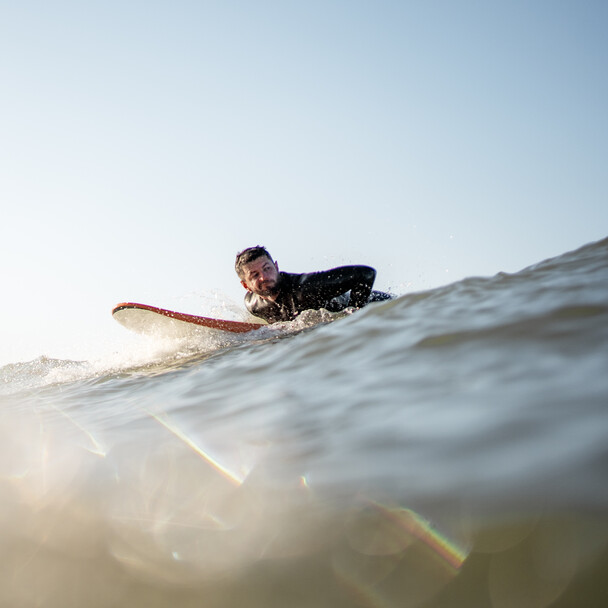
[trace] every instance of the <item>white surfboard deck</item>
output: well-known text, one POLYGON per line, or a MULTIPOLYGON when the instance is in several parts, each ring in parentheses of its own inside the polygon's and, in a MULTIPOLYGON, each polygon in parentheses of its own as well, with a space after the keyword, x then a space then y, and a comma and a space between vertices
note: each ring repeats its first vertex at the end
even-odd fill
POLYGON ((257 330, 267 325, 263 323, 254 323, 217 319, 172 311, 144 304, 125 302, 115 306, 112 311, 113 318, 126 328, 139 334, 150 335, 173 339, 181 339, 199 336, 207 330, 217 333, 227 332, 231 334, 238 333, 245 333, 257 330))

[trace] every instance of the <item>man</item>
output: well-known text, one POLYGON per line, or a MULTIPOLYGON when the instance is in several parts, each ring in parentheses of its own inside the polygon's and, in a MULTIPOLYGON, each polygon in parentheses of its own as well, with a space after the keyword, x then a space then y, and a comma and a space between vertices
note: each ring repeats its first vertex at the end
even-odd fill
POLYGON ((379 301, 391 298, 388 294, 371 291, 377 271, 367 266, 343 266, 326 271, 304 274, 293 274, 279 271, 278 265, 263 246, 249 247, 236 256, 235 269, 246 291, 245 304, 250 313, 264 319, 270 323, 293 320, 303 310, 324 308, 333 312, 342 310, 348 306, 359 308, 371 301, 379 301))

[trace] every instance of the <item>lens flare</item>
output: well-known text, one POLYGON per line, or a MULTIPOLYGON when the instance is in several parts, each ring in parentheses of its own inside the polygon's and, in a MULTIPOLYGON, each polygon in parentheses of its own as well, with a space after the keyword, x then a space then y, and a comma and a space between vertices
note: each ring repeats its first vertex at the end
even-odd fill
POLYGON ((191 438, 173 423, 167 419, 166 414, 164 417, 148 410, 144 410, 146 413, 188 446, 215 470, 231 483, 237 487, 243 484, 247 474, 240 474, 224 466, 201 447, 191 438))

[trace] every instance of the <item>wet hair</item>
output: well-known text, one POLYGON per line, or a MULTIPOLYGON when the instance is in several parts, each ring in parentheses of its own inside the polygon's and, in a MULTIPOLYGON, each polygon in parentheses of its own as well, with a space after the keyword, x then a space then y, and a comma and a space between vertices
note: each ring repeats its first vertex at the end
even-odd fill
POLYGON ((259 246, 250 247, 238 253, 236 257, 235 268, 237 275, 242 279, 244 279, 244 275, 243 266, 262 256, 266 256, 271 261, 273 261, 272 257, 264 246, 259 246))

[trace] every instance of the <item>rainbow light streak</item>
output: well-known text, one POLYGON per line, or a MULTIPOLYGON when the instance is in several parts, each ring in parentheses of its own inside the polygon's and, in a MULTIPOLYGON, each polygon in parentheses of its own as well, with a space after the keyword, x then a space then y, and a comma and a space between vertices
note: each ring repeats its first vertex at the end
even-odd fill
POLYGON ((93 445, 93 448, 84 448, 94 454, 105 458, 107 454, 105 449, 95 438, 92 433, 88 431, 73 418, 63 410, 54 405, 50 406, 60 414, 66 418, 77 428, 83 433, 87 436, 93 445))
POLYGON ((425 543, 430 548, 445 562, 458 571, 468 556, 468 552, 457 545, 445 536, 432 527, 430 523, 421 516, 412 510, 403 508, 395 509, 388 508, 378 503, 370 502, 372 506, 398 526, 425 543))
POLYGON ((228 469, 222 465, 200 447, 189 437, 182 431, 172 423, 158 415, 146 410, 143 411, 154 419, 165 428, 181 440, 214 469, 235 486, 240 486, 244 482, 245 476, 236 473, 228 469))
MULTIPOLYGON (((450 576, 455 576, 469 554, 447 538, 431 527, 430 523, 411 509, 388 507, 370 500, 366 502, 378 512, 408 534, 420 540, 433 550, 433 554, 440 556, 442 564, 448 564, 450 576)), ((373 608, 395 608, 403 605, 403 597, 391 597, 378 584, 364 583, 357 576, 338 564, 334 562, 334 574, 342 585, 362 603, 373 608)))

